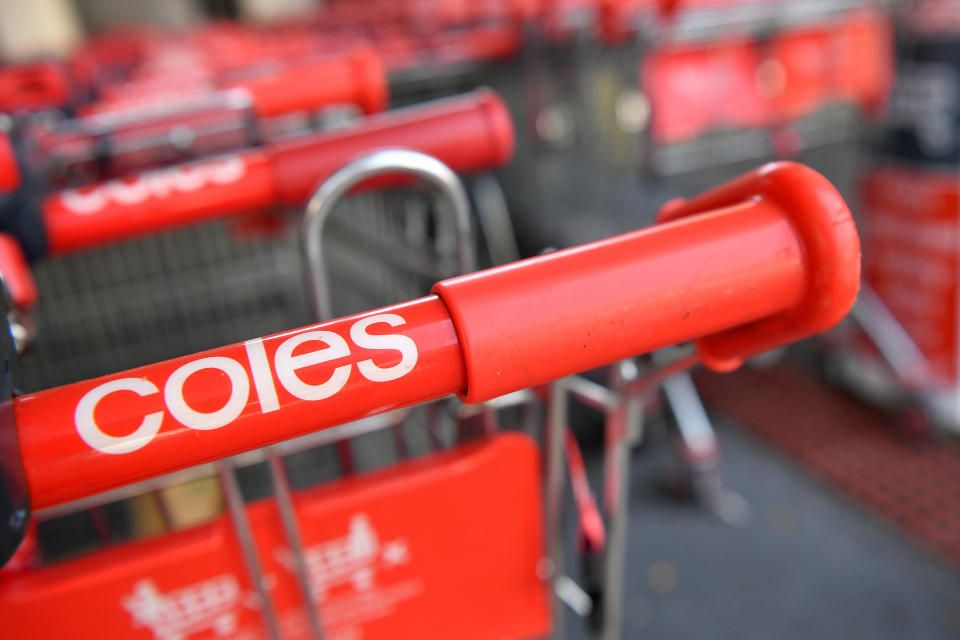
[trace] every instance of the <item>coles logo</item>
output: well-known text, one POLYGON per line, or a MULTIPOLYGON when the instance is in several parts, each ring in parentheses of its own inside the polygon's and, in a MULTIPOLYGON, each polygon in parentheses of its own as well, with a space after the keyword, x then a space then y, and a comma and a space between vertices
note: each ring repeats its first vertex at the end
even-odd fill
POLYGON ((137 624, 149 628, 156 640, 181 640, 187 636, 206 631, 212 631, 217 637, 235 637, 238 625, 237 616, 238 610, 242 604, 242 592, 235 578, 228 574, 222 574, 201 582, 165 593, 160 592, 151 579, 140 580, 134 587, 133 593, 123 599, 122 604, 137 624))
MULTIPOLYGON (((351 517, 346 535, 308 547, 303 551, 315 598, 322 602, 331 589, 350 584, 355 591, 369 591, 375 587, 377 571, 405 565, 410 562, 410 552, 406 541, 401 538, 382 542, 367 513, 359 513, 351 517)), ((292 554, 287 549, 275 550, 275 555, 282 566, 293 572, 292 554)))
POLYGON ((60 201, 65 209, 77 215, 93 215, 111 204, 130 206, 142 203, 151 198, 164 198, 177 193, 184 194, 197 192, 210 185, 226 185, 238 182, 246 174, 246 165, 241 157, 231 156, 193 164, 148 171, 141 174, 132 179, 118 179, 105 182, 91 189, 71 189, 63 191, 59 194, 60 201))
POLYGON ((104 432, 97 423, 95 412, 99 403, 112 394, 119 392, 132 392, 142 397, 162 394, 166 412, 187 428, 203 431, 224 427, 240 417, 253 393, 263 414, 281 409, 276 383, 297 399, 308 401, 320 401, 334 396, 344 388, 354 366, 365 379, 375 383, 387 382, 401 378, 413 370, 418 358, 417 346, 410 337, 398 334, 369 333, 370 327, 385 324, 393 328, 406 324, 406 319, 395 313, 382 313, 361 318, 351 324, 348 331, 350 342, 334 330, 307 329, 288 337, 279 344, 271 363, 261 338, 244 342, 245 361, 225 356, 208 356, 189 361, 173 371, 161 386, 146 377, 128 377, 111 380, 92 388, 81 397, 74 412, 75 427, 80 437, 91 448, 106 454, 125 454, 141 449, 155 437, 163 421, 164 410, 145 414, 138 427, 129 435, 115 436, 104 432), (182 391, 189 377, 208 368, 225 376, 230 385, 229 397, 221 407, 213 411, 202 411, 190 406, 182 391), (301 369, 351 356, 351 344, 364 349, 398 351, 400 362, 383 368, 368 359, 336 366, 326 380, 320 383, 304 381, 298 373, 301 369), (295 354, 295 350, 306 343, 319 343, 322 347, 295 354))

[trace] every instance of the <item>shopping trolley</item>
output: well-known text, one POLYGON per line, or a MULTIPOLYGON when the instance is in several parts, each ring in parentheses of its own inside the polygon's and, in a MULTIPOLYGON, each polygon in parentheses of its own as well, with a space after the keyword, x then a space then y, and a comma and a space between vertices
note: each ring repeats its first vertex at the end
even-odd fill
MULTIPOLYGON (((374 215, 358 216, 358 207, 354 205, 347 219, 357 218, 350 229, 355 239, 358 233, 362 235, 361 239, 369 241, 372 235, 376 241, 374 248, 380 251, 388 250, 394 253, 403 248, 402 244, 391 243, 393 231, 403 231, 403 225, 384 225, 396 221, 377 219, 382 214, 394 214, 398 219, 403 212, 407 218, 414 217, 416 221, 408 220, 403 234, 407 243, 417 237, 418 246, 412 248, 420 251, 419 261, 413 270, 415 275, 422 280, 424 276, 423 267, 430 264, 430 255, 424 243, 427 239, 426 235, 436 234, 435 238, 429 243, 442 250, 435 260, 439 265, 450 273, 466 272, 474 269, 470 212, 465 193, 450 170, 435 160, 429 159, 430 164, 422 165, 427 157, 407 152, 405 156, 394 152, 386 157, 408 157, 412 155, 419 163, 421 175, 426 175, 431 166, 442 166, 445 173, 440 174, 449 190, 452 186, 457 188, 450 192, 455 196, 453 200, 456 224, 433 224, 426 217, 419 201, 404 200, 399 207, 394 207, 390 210, 382 210, 382 205, 375 211, 368 212, 374 215), (451 268, 452 249, 461 256, 455 262, 455 268, 451 268)), ((461 160, 454 159, 454 163, 463 168, 469 165, 479 168, 486 164, 499 162, 509 153, 509 149, 502 146, 509 147, 509 140, 504 139, 510 133, 508 121, 506 130, 500 125, 504 124, 502 118, 498 119, 498 110, 502 109, 490 94, 475 94, 475 100, 441 103, 439 110, 435 107, 422 116, 418 116, 415 109, 406 120, 406 126, 414 125, 413 130, 408 133, 421 148, 429 148, 427 131, 434 125, 453 127, 460 141, 474 143, 472 149, 466 152, 460 151, 461 160), (488 155, 488 146, 475 144, 485 135, 493 135, 493 147, 502 142, 493 156, 488 155), (471 139, 469 133, 471 129, 481 137, 471 139), (465 166, 463 158, 472 157, 465 166), (471 121, 471 116, 480 116, 475 118, 471 121)), ((348 146, 348 153, 355 153, 365 148, 375 148, 383 144, 389 145, 391 141, 391 131, 389 126, 386 131, 381 129, 378 137, 370 137, 370 131, 362 132, 370 142, 357 142, 356 136, 350 136, 354 143, 348 146)), ((277 500, 282 503, 284 494, 280 487, 286 487, 286 478, 276 458, 264 455, 269 458, 274 477, 273 485, 277 488, 277 500)), ((221 479, 224 485, 227 500, 236 506, 237 494, 235 483, 228 470, 221 470, 221 479)), ((339 438, 350 434, 365 433, 375 430, 378 425, 369 420, 361 424, 355 424, 339 430, 339 438)), ((408 255, 395 256, 393 260, 388 260, 394 267, 398 264, 408 263, 413 259, 408 255)), ((325 198, 323 214, 324 218, 329 214, 335 199, 325 198)), ((350 455, 340 457, 341 471, 348 471, 350 455)), ((372 202, 379 204, 375 195, 358 196, 368 205, 372 202)), ((340 243, 333 246, 342 254, 349 238, 340 238, 340 243)), ((396 284, 399 269, 394 269, 390 279, 390 284, 396 284)), ((298 443, 301 448, 318 445, 316 441, 298 443)), ((409 291, 405 293, 393 291, 394 298, 402 298, 409 295, 409 291)), ((203 477, 203 470, 193 470, 191 477, 203 477)), ((367 257, 382 261, 384 257, 382 254, 367 257)), ((238 530, 245 530, 246 525, 238 523, 238 530)), ((435 277, 443 277, 443 271, 432 274, 435 277)), ((446 222, 446 217, 440 216, 440 223, 446 222)), ((420 292, 429 290, 428 283, 420 292)), ((283 451, 289 454, 292 450, 288 447, 283 451)), ((14 287, 14 294, 22 290, 14 287)), ((302 558, 302 554, 295 554, 294 557, 302 558)), ((224 269, 230 269, 232 265, 225 265, 224 269)), ((294 512, 288 509, 284 513, 289 514, 294 512)), ((16 273, 8 269, 5 273, 16 273)), ((233 512, 235 516, 238 510, 234 508, 233 512)), ((87 503, 87 507, 96 507, 87 503)), ((395 168, 403 169, 404 165, 395 168)))
POLYGON ((492 92, 482 91, 373 116, 350 128, 273 141, 259 148, 50 194, 35 209, 20 211, 20 224, 9 230, 20 240, 29 257, 53 256, 36 264, 36 277, 42 294, 34 313, 39 329, 32 357, 23 367, 25 389, 32 389, 104 373, 120 362, 131 366, 308 321, 309 313, 303 300, 295 231, 283 216, 263 217, 264 208, 301 208, 317 183, 357 155, 382 147, 401 147, 428 153, 459 172, 477 171, 504 163, 512 151, 512 125, 499 99, 492 92), (172 233, 151 237, 163 229, 172 233))
MULTIPOLYGON (((46 508, 386 411, 457 393, 467 402, 480 402, 675 343, 696 340, 696 353, 678 367, 700 360, 712 368, 729 371, 752 354, 830 327, 848 311, 859 285, 859 247, 853 223, 839 195, 821 176, 799 165, 783 163, 764 168, 688 202, 673 204, 657 227, 440 282, 428 297, 12 399, 3 433, 17 442, 4 457, 4 557, 10 557, 25 534, 29 511, 46 508)), ((528 637, 547 633, 547 587, 559 577, 554 563, 544 561, 536 448, 521 434, 504 434, 372 474, 350 478, 294 496, 300 517, 323 528, 318 555, 306 555, 318 580, 328 631, 369 637, 528 637), (373 611, 379 615, 351 628, 349 617, 373 611), (349 606, 333 608, 331 602, 348 594, 349 606)), ((109 629, 156 637, 184 637, 195 634, 261 638, 258 606, 247 597, 259 587, 279 599, 297 593, 283 554, 271 553, 284 535, 262 502, 243 509, 257 534, 264 581, 257 583, 232 567, 243 567, 241 545, 225 520, 166 539, 132 543, 113 550, 106 570, 83 576, 94 564, 84 557, 58 565, 3 573, 0 600, 11 637, 62 633, 67 617, 73 637, 109 629)), ((552 522, 559 506, 549 493, 546 522, 552 522)), ((546 455, 547 477, 556 474, 556 453, 546 455)))

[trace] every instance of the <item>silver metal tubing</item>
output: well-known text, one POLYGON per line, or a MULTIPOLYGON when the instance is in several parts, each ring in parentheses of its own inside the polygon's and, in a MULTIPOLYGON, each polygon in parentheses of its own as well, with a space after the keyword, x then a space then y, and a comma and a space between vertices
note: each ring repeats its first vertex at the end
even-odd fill
POLYGON ((685 372, 700 364, 699 353, 688 348, 668 350, 673 359, 667 359, 664 351, 659 351, 654 354, 653 369, 644 372, 624 387, 624 393, 642 394, 651 391, 665 380, 679 373, 685 372))
POLYGON ((737 493, 725 487, 719 462, 720 458, 719 441, 689 373, 683 372, 664 380, 662 384, 667 401, 674 415, 678 434, 684 450, 691 479, 691 489, 699 501, 711 512, 730 526, 741 525, 749 515, 749 505, 744 498, 737 493))
POLYGON ((245 505, 231 464, 227 459, 216 463, 217 472, 230 515, 234 530, 238 538, 248 573, 257 595, 268 636, 272 640, 280 640, 281 636, 277 617, 270 598, 264 575, 254 543, 253 534, 248 520, 245 505))
POLYGON ((505 194, 497 180, 492 174, 485 174, 475 179, 472 190, 481 229, 483 233, 493 265, 499 265, 517 261, 521 258, 517 240, 514 233, 505 194))
POLYGON ((864 283, 852 311, 853 317, 877 348, 883 358, 898 377, 910 388, 923 388, 925 382, 929 382, 931 376, 926 358, 915 342, 872 288, 864 283))
POLYGON ((719 454, 719 445, 716 434, 689 373, 682 372, 668 378, 662 382, 663 389, 676 420, 678 433, 685 449, 698 460, 715 459, 719 454))
MULTIPOLYGON (((330 288, 330 279, 326 269, 322 244, 324 228, 335 206, 355 186, 371 178, 387 174, 411 174, 430 184, 439 194, 447 198, 451 206, 459 273, 468 273, 476 269, 469 204, 465 190, 456 174, 442 162, 422 153, 400 149, 374 152, 348 164, 320 184, 313 193, 306 207, 302 224, 302 239, 308 289, 315 318, 321 321, 334 318, 330 288)), ((323 638, 322 622, 308 574, 302 541, 288 479, 279 449, 271 448, 269 453, 270 473, 274 486, 275 501, 281 514, 286 540, 292 552, 295 573, 304 602, 312 635, 317 640, 323 638)), ((352 472, 350 442, 342 439, 339 443, 342 464, 346 464, 345 473, 352 472)), ((400 423, 394 423, 395 435, 402 439, 400 423)))
POLYGON ((620 395, 614 390, 580 376, 572 376, 565 381, 569 392, 578 400, 591 407, 605 412, 617 407, 621 401, 620 395))
POLYGON ((279 509, 285 536, 291 547, 292 567, 299 587, 311 634, 315 639, 319 640, 325 637, 318 602, 311 581, 305 556, 303 543, 283 459, 277 450, 271 447, 268 451, 268 457, 271 476, 274 481, 274 497, 279 509))
MULTIPOLYGON (((607 532, 603 577, 603 613, 602 628, 600 636, 602 640, 620 640, 622 633, 624 579, 626 566, 628 508, 629 504, 630 448, 630 433, 639 429, 638 423, 643 420, 643 399, 638 393, 622 394, 622 400, 617 407, 607 412, 605 430, 605 479, 604 483, 607 518, 607 532)), ((619 394, 637 376, 637 368, 631 359, 613 365, 611 373, 611 388, 619 394)))
POLYGON ((316 319, 323 321, 333 318, 332 304, 322 245, 322 232, 333 208, 353 187, 371 178, 386 174, 411 174, 427 182, 449 201, 455 226, 458 268, 458 273, 469 273, 477 269, 473 245, 469 202, 463 185, 454 172, 441 161, 422 153, 401 149, 374 152, 350 163, 331 176, 315 190, 307 205, 303 221, 302 238, 306 263, 308 288, 316 319))
POLYGON ((549 565, 549 583, 551 587, 552 605, 554 621, 552 639, 561 640, 565 637, 563 600, 556 593, 556 583, 564 573, 564 539, 562 521, 562 511, 564 492, 564 441, 568 410, 566 380, 557 380, 549 385, 546 432, 544 436, 545 484, 545 502, 546 540, 549 565))

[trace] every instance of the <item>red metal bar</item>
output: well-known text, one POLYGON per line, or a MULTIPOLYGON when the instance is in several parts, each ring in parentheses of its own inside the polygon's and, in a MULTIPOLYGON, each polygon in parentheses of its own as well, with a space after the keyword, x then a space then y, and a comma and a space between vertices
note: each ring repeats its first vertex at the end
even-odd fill
POLYGON ((606 535, 604 522, 596 503, 594 495, 589 483, 585 466, 580 448, 573 430, 567 426, 564 433, 564 449, 573 496, 577 512, 578 534, 581 538, 581 542, 589 551, 598 551, 604 548, 606 535))
POLYGON ((345 133, 290 140, 270 145, 269 151, 277 181, 279 201, 290 206, 304 203, 318 183, 318 174, 325 177, 342 167, 346 162, 372 150, 393 147, 420 151, 439 159, 455 171, 464 172, 493 168, 505 164, 513 154, 515 139, 512 119, 502 99, 490 89, 480 89, 464 95, 435 101, 370 117, 363 126, 345 133))
POLYGON ((16 308, 22 311, 30 310, 38 300, 38 291, 29 265, 21 247, 15 238, 5 233, 0 233, 0 274, 11 301, 16 308))
POLYGON ((311 326, 17 398, 15 399, 22 459, 30 461, 33 508, 41 508, 268 444, 373 413, 449 395, 465 387, 462 357, 451 321, 442 303, 434 296, 360 315, 311 326))
POLYGON ((558 377, 557 361, 565 362, 565 373, 573 373, 739 325, 795 306, 804 290, 803 248, 785 213, 770 202, 757 199, 676 224, 653 227, 551 255, 556 258, 524 261, 503 269, 469 275, 439 283, 434 289, 448 306, 459 332, 467 364, 470 387, 463 393, 468 402, 481 402, 514 390, 536 386, 558 377))
POLYGON ((826 330, 836 324, 850 309, 860 287, 860 243, 847 206, 840 195, 825 178, 805 166, 794 163, 771 163, 691 199, 671 201, 660 211, 659 222, 674 221, 724 207, 735 206, 747 199, 768 202, 791 214, 792 229, 803 245, 803 259, 806 269, 801 301, 783 312, 706 337, 698 341, 697 347, 701 360, 710 368, 721 371, 738 368, 744 358, 826 330))
MULTIPOLYGON (((355 104, 366 113, 376 113, 386 108, 388 93, 386 72, 380 57, 370 45, 358 45, 338 55, 326 55, 303 61, 278 64, 263 64, 261 69, 235 79, 215 82, 214 86, 180 89, 177 93, 186 99, 213 95, 222 90, 244 89, 249 92, 253 109, 257 116, 266 118, 301 111, 308 111, 335 104, 355 104)), ((126 95, 113 100, 107 99, 88 106, 80 112, 86 116, 101 116, 122 111, 126 118, 134 119, 139 110, 147 117, 158 107, 169 103, 175 96, 169 91, 160 91, 137 98, 126 95)))
MULTIPOLYGON (((32 123, 23 133, 22 138, 29 142, 27 158, 34 169, 48 174, 55 185, 65 178, 72 184, 89 184, 118 176, 125 176, 172 163, 172 154, 179 154, 182 162, 241 150, 253 144, 262 144, 276 125, 269 122, 271 118, 293 114, 311 114, 329 105, 354 105, 368 115, 386 109, 388 98, 387 75, 380 58, 371 46, 365 44, 331 55, 284 63, 265 63, 255 70, 215 85, 160 92, 138 99, 125 95, 117 104, 107 101, 84 110, 86 117, 54 123, 32 123), (177 148, 173 139, 177 136, 189 141, 187 148, 177 148)), ((4 190, 5 163, 0 147, 0 191, 4 190)))
POLYGON ((47 198, 42 205, 42 217, 47 236, 47 249, 50 254, 61 254, 97 247, 132 238, 205 222, 229 215, 245 214, 268 207, 276 201, 275 179, 267 153, 262 149, 169 168, 148 171, 131 178, 113 179, 89 188, 64 190, 47 198))
MULTIPOLYGON (((717 210, 629 234, 439 283, 432 297, 15 398, 18 435, 32 506, 41 508, 384 411, 458 392, 469 401, 480 401, 664 346, 733 330, 760 320, 764 346, 775 336, 762 322, 788 315, 804 318, 802 306, 821 304, 809 294, 833 289, 828 304, 837 321, 851 307, 857 291, 859 244, 850 214, 832 187, 817 173, 793 163, 770 165, 686 205, 717 200, 717 210), (769 184, 779 182, 803 194, 794 201, 772 199, 769 184), (753 184, 762 195, 739 191, 744 184, 753 184), (824 235, 813 239, 803 228, 819 228, 824 235), (732 192, 742 196, 736 205, 724 199, 732 192)), ((784 341, 803 337, 798 322, 782 335, 784 341)), ((819 316, 807 333, 824 328, 819 316)))
POLYGON ((257 115, 264 118, 300 111, 315 110, 330 104, 356 104, 367 114, 379 112, 385 108, 388 100, 388 90, 386 72, 377 53, 369 46, 358 47, 347 56, 323 58, 316 61, 293 65, 262 76, 227 85, 227 87, 242 87, 251 93, 254 109, 257 115))
POLYGON ((406 148, 432 155, 460 173, 497 167, 508 160, 513 150, 513 127, 507 110, 500 97, 490 90, 480 90, 465 95, 370 117, 356 128, 272 143, 258 150, 143 173, 131 178, 106 181, 90 188, 65 190, 51 196, 43 203, 42 214, 50 253, 66 253, 218 218, 249 213, 274 205, 301 206, 318 183, 357 156, 380 148, 406 148))
POLYGON ((27 112, 61 108, 67 105, 73 97, 73 89, 67 71, 62 65, 49 61, 39 61, 20 65, 8 66, 0 69, 0 112, 9 113, 27 112))

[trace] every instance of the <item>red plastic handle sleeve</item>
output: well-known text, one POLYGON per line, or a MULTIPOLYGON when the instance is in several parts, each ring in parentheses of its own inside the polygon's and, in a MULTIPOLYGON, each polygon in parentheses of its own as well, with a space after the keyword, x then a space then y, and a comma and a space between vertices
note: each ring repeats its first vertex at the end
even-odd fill
POLYGON ((360 155, 384 148, 405 148, 431 155, 458 172, 473 172, 497 167, 507 162, 513 153, 514 133, 511 118, 501 98, 491 90, 482 89, 460 96, 372 116, 354 128, 306 136, 266 145, 263 149, 143 173, 130 178, 112 180, 87 188, 66 190, 48 197, 41 206, 49 253, 58 254, 81 250, 222 218, 246 214, 276 205, 301 206, 320 182, 360 155))
POLYGON ((355 104, 368 114, 379 112, 386 108, 388 100, 388 82, 384 65, 376 51, 371 46, 359 46, 343 56, 325 58, 303 64, 292 65, 266 76, 246 80, 231 86, 245 88, 250 92, 257 116, 264 118, 303 111, 313 111, 332 104, 355 104))
POLYGON ((270 150, 277 182, 278 196, 281 202, 289 204, 303 203, 317 186, 319 176, 326 177, 351 160, 376 149, 401 148, 420 151, 441 160, 456 172, 465 173, 490 169, 504 165, 513 154, 515 137, 512 120, 504 101, 491 89, 479 89, 466 94, 372 116, 366 119, 363 127, 352 130, 314 136, 271 145, 270 150))
POLYGON ((659 222, 681 219, 746 200, 767 203, 784 211, 802 244, 806 266, 802 294, 799 302, 772 316, 698 340, 698 350, 704 364, 715 370, 726 371, 738 367, 746 357, 819 333, 833 326, 848 313, 854 302, 860 286, 860 243, 852 217, 842 197, 824 177, 806 166, 790 162, 780 162, 767 165, 687 201, 678 200, 667 204, 659 215, 659 222))
MULTIPOLYGON (((827 273, 844 282, 856 276, 857 262, 824 265, 795 221, 796 213, 769 199, 752 197, 697 216, 436 284, 436 296, 15 398, 14 405, 21 453, 33 508, 49 506, 399 407, 458 392, 469 401, 479 401, 675 343, 729 332, 790 313, 806 302, 810 285, 827 273)), ((834 240, 855 254, 857 240, 849 214, 836 211, 833 200, 821 193, 805 214, 834 229, 834 240)), ((750 175, 752 180, 786 168, 786 180, 799 179, 797 187, 823 185, 785 164, 750 175)), ((832 299, 835 308, 849 307, 857 290, 851 289, 847 300, 832 299)))

